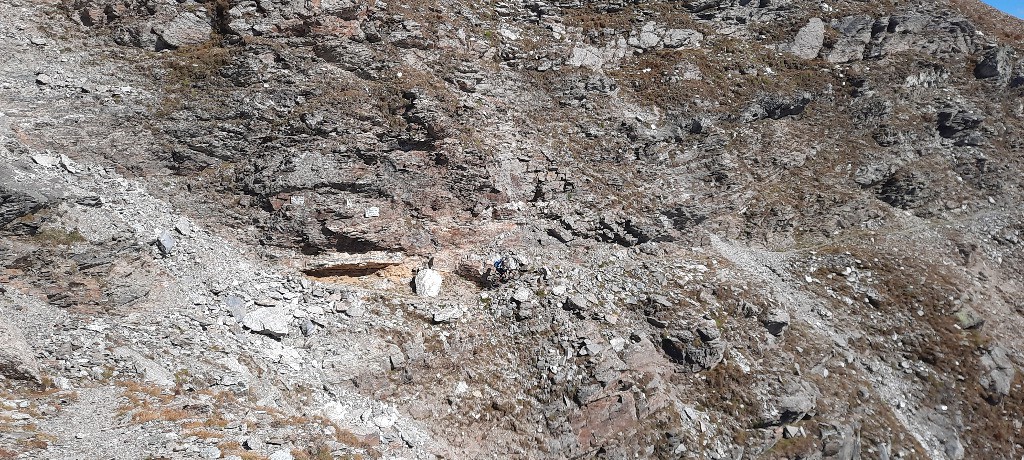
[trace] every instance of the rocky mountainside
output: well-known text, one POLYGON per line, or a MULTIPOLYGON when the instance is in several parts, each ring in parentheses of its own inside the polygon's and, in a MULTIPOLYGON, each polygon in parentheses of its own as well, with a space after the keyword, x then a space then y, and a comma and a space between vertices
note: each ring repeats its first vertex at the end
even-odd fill
POLYGON ((1024 203, 1024 24, 971 0, 390 0, 0 0, 0 341, 0 458, 63 459, 591 458, 800 459, 1018 459, 1024 456, 1024 203))

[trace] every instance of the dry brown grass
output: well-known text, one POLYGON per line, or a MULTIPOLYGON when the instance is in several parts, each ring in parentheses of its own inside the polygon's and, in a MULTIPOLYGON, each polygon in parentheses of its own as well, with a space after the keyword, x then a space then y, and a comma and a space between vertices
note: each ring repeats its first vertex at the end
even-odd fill
MULTIPOLYGON (((952 313, 960 308, 949 299, 959 297, 958 287, 968 284, 952 268, 917 258, 869 249, 860 250, 848 247, 854 258, 864 261, 860 269, 872 271, 883 301, 861 307, 872 309, 884 320, 861 322, 869 337, 899 336, 900 343, 887 340, 861 340, 854 344, 863 354, 890 357, 926 366, 929 372, 918 374, 914 382, 922 387, 921 401, 931 404, 944 404, 971 423, 972 430, 962 433, 966 444, 976 446, 978 458, 999 458, 1000 453, 1012 451, 1019 437, 1013 424, 1014 414, 1024 413, 1024 395, 1017 386, 998 402, 989 399, 975 377, 985 372, 980 363, 980 357, 991 341, 984 332, 960 330, 952 313), (957 376, 968 376, 962 382, 957 376)), ((864 406, 872 407, 873 417, 865 418, 862 427, 864 440, 883 441, 906 430, 880 400, 864 406)), ((835 285, 834 289, 843 292, 843 286, 835 285)), ((865 403, 851 400, 854 405, 865 403)))
POLYGON ((124 397, 128 400, 117 409, 120 415, 130 414, 133 422, 142 423, 153 421, 177 421, 187 418, 190 414, 183 409, 170 407, 174 399, 174 394, 154 385, 131 381, 122 381, 117 384, 124 389, 124 397))
POLYGON ((707 389, 705 405, 730 416, 743 426, 751 427, 759 423, 759 403, 753 390, 756 383, 755 375, 742 372, 740 368, 734 364, 726 362, 705 373, 707 389))
POLYGON ((780 439, 769 451, 765 453, 763 458, 781 458, 785 459, 796 458, 806 458, 815 452, 822 450, 817 437, 810 435, 785 439, 780 439))
POLYGON ((218 414, 211 416, 211 417, 193 421, 183 424, 182 427, 186 429, 202 429, 217 428, 222 429, 228 425, 229 421, 218 414))
POLYGON ((1024 41, 1024 21, 1006 14, 977 0, 950 0, 949 4, 953 9, 966 17, 980 30, 986 34, 997 38, 1007 44, 1018 44, 1024 41))
POLYGON ((219 76, 220 69, 229 62, 233 53, 232 49, 219 46, 213 41, 198 45, 182 47, 169 54, 164 63, 168 70, 171 84, 181 87, 187 87, 199 82, 219 76))
POLYGON ((195 436, 202 439, 222 438, 225 435, 221 432, 213 431, 205 429, 189 429, 185 431, 186 435, 191 436, 195 436))
POLYGON ((224 456, 234 455, 246 460, 265 460, 266 456, 243 448, 239 442, 235 441, 223 441, 217 445, 224 456))

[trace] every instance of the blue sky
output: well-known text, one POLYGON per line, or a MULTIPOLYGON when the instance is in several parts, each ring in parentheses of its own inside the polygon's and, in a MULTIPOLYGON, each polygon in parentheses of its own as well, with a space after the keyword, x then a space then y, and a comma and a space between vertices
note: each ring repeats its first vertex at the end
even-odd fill
POLYGON ((1024 0, 982 0, 986 3, 1005 12, 1020 18, 1024 18, 1024 0))

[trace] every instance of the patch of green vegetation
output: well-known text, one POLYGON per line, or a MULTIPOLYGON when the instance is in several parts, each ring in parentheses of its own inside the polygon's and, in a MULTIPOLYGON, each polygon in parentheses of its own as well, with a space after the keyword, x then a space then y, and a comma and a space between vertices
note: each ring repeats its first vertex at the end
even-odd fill
POLYGON ((41 230, 33 235, 33 238, 41 244, 50 245, 70 245, 87 241, 85 237, 76 229, 69 230, 57 228, 48 228, 41 230))

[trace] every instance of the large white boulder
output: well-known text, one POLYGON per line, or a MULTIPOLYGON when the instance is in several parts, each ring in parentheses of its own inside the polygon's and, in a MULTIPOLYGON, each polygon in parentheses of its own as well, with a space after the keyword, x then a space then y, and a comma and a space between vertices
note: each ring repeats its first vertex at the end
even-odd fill
POLYGON ((425 297, 435 297, 439 295, 443 279, 441 275, 437 271, 430 269, 423 269, 418 272, 414 280, 415 291, 419 295, 425 297))

